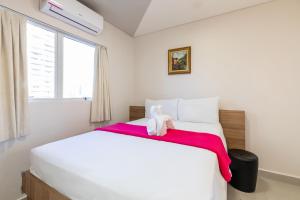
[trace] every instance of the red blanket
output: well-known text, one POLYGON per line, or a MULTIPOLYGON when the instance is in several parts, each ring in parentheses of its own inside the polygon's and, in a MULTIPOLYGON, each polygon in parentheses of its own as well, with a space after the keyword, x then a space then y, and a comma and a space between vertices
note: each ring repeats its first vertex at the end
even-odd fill
POLYGON ((217 156, 220 170, 222 175, 228 183, 231 179, 231 173, 229 167, 231 161, 227 153, 220 137, 212 134, 181 130, 169 129, 165 136, 149 136, 145 126, 134 125, 122 123, 118 123, 100 128, 96 128, 96 130, 106 131, 126 135, 144 138, 162 141, 184 145, 191 146, 208 150, 214 152, 217 156))

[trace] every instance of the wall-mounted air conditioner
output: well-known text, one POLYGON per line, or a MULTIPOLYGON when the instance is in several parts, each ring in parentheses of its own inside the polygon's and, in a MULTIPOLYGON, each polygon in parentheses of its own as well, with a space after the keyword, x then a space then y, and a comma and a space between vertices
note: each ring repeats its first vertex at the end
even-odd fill
POLYGON ((101 33, 103 29, 103 17, 97 13, 75 0, 40 0, 40 10, 45 13, 59 19, 76 27, 89 33, 94 34, 96 35, 101 33))

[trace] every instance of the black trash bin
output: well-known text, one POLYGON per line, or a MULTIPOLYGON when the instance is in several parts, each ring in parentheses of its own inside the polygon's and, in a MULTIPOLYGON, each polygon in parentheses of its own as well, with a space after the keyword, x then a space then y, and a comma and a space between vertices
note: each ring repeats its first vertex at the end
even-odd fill
POLYGON ((232 174, 232 178, 230 182, 231 185, 235 188, 241 191, 246 192, 254 192, 256 187, 258 168, 258 157, 254 154, 248 151, 237 149, 230 149, 228 153, 232 161, 230 167, 232 174))

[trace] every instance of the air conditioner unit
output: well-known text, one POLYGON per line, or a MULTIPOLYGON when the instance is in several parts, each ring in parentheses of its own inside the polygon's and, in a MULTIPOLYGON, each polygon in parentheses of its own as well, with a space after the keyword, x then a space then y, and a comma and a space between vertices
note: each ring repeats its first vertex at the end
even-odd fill
POLYGON ((97 13, 75 0, 40 0, 40 10, 45 13, 61 20, 89 33, 96 35, 101 33, 103 29, 103 17, 97 13))

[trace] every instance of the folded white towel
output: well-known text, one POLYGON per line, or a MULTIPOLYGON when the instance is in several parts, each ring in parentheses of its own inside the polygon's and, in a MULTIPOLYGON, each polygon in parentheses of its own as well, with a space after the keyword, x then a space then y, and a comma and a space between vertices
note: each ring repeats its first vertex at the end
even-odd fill
POLYGON ((147 123, 147 129, 148 135, 157 135, 157 130, 156 123, 155 119, 152 118, 148 120, 147 123))
POLYGON ((172 120, 170 116, 162 114, 162 106, 160 105, 156 105, 158 106, 152 106, 150 110, 150 114, 151 118, 148 120, 147 125, 147 130, 149 135, 163 136, 164 135, 167 133, 167 129, 173 128, 171 129, 174 129, 175 128, 172 120))
POLYGON ((153 118, 154 118, 159 115, 162 115, 162 106, 160 105, 154 105, 156 106, 151 106, 150 111, 150 117, 153 118))

